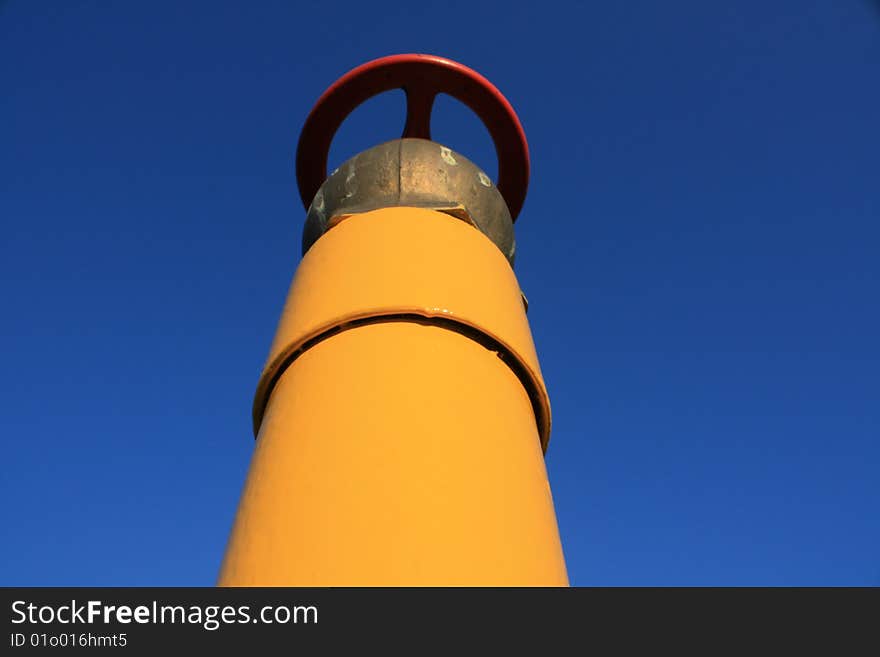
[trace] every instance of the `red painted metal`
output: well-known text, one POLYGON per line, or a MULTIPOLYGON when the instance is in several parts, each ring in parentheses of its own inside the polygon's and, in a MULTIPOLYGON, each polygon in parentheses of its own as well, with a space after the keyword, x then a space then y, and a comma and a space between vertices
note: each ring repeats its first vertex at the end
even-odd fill
POLYGON ((438 93, 445 93, 461 101, 477 114, 486 126, 494 142, 498 159, 498 187, 514 220, 520 212, 526 196, 530 170, 528 146, 523 128, 512 106, 495 86, 480 74, 457 62, 437 56, 422 54, 402 54, 377 59, 355 68, 337 80, 318 100, 306 120, 298 143, 296 163, 298 185, 303 204, 307 209, 327 175, 327 160, 332 139, 345 118, 360 104, 379 93, 398 88, 404 89, 407 100, 407 114, 403 137, 430 139, 430 117, 434 99, 438 93))

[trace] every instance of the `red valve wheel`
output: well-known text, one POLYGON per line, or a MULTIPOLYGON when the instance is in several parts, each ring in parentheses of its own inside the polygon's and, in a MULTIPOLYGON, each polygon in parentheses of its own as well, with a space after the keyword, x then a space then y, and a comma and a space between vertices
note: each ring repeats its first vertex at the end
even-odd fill
POLYGON ((524 131, 512 106, 496 87, 480 74, 461 64, 438 56, 419 54, 402 54, 377 59, 355 68, 336 81, 319 99, 306 119, 297 147, 296 168, 299 191, 306 210, 327 176, 327 162, 331 141, 345 118, 360 104, 379 93, 399 88, 406 92, 407 112, 403 137, 430 139, 430 119, 434 100, 438 93, 445 93, 461 101, 477 114, 487 128, 494 142, 498 161, 498 187, 514 220, 520 212, 526 196, 530 170, 528 147, 524 131))

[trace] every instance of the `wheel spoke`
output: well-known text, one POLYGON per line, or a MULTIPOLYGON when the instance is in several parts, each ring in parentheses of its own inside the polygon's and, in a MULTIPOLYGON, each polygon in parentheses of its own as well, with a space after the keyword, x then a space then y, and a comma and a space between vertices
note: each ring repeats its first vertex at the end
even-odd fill
POLYGON ((431 132, 430 125, 433 105, 437 92, 424 86, 418 85, 411 85, 404 88, 406 95, 407 109, 406 122, 402 137, 407 138, 431 139, 431 132))

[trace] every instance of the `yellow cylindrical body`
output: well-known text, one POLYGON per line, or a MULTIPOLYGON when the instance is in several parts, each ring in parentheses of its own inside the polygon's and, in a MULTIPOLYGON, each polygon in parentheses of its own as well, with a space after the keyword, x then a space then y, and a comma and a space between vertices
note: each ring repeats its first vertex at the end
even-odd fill
POLYGON ((549 405, 515 276, 503 254, 475 227, 441 212, 415 208, 389 208, 347 217, 312 246, 297 271, 255 399, 256 447, 219 578, 219 584, 251 586, 568 585, 542 449, 549 436, 549 405))

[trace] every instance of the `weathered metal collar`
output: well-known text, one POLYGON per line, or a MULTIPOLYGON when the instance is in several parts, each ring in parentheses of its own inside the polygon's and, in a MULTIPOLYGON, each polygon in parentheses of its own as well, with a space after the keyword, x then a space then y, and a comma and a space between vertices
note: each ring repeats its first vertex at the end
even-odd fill
POLYGON ((394 140, 369 149, 348 160, 329 176, 319 189, 309 208, 303 234, 303 254, 325 233, 347 216, 386 207, 405 206, 428 208, 445 212, 471 224, 487 236, 513 265, 515 249, 513 222, 504 198, 486 174, 466 158, 448 148, 430 140, 409 138, 394 140))

